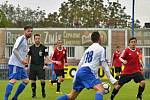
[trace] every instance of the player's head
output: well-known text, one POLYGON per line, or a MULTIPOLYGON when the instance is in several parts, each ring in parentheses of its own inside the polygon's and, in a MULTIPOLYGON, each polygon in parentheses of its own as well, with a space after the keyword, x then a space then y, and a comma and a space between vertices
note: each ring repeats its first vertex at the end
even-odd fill
POLYGON ((33 27, 31 26, 25 26, 24 29, 24 34, 27 39, 30 38, 33 31, 33 27))
POLYGON ((95 31, 97 32, 93 32, 91 36, 91 39, 93 43, 101 43, 100 35, 99 32, 95 31))
POLYGON ((120 46, 116 46, 116 50, 119 51, 120 51, 121 46, 120 48, 120 46))
POLYGON ((36 45, 39 45, 40 43, 40 34, 34 34, 34 41, 36 45))
POLYGON ((59 40, 57 42, 57 47, 62 47, 62 42, 63 41, 59 40))
POLYGON ((137 39, 134 37, 133 37, 129 39, 129 46, 131 49, 135 49, 135 48, 137 44, 137 39))

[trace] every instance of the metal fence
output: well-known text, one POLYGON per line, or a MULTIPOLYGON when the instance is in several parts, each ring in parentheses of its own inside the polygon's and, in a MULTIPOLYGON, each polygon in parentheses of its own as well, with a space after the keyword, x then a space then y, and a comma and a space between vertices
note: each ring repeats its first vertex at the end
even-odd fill
POLYGON ((145 68, 144 71, 144 75, 146 79, 150 79, 150 68, 145 68))
POLYGON ((8 69, 7 64, 0 64, 0 80, 3 80, 8 79, 8 69))
MULTIPOLYGON (((9 69, 8 68, 8 64, 0 64, 0 80, 7 80, 8 78, 9 69)), ((51 69, 51 68, 45 70, 45 76, 46 74, 45 79, 48 80, 52 78, 51 72, 52 74, 51 69)))

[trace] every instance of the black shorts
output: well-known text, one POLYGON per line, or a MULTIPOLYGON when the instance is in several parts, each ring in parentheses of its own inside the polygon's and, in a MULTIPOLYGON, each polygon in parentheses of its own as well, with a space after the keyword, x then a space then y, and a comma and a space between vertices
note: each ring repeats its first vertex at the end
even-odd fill
POLYGON ((64 73, 64 69, 54 69, 56 76, 57 77, 61 76, 63 79, 65 77, 64 73))
POLYGON ((121 67, 115 67, 115 73, 119 73, 123 70, 122 69, 121 67))
POLYGON ((123 84, 127 83, 133 79, 134 81, 134 82, 138 83, 142 81, 142 80, 146 80, 145 79, 142 73, 141 72, 137 72, 132 74, 121 75, 119 80, 118 83, 120 85, 125 85, 123 84))
POLYGON ((45 68, 44 70, 42 65, 41 68, 30 68, 29 75, 29 79, 31 80, 35 80, 35 82, 37 78, 40 80, 45 80, 45 68))

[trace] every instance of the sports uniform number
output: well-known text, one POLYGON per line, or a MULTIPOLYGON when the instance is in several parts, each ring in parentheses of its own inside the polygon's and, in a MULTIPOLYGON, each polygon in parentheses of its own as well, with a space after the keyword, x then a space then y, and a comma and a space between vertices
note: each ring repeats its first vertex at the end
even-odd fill
POLYGON ((86 53, 86 58, 85 63, 88 63, 86 62, 90 63, 92 61, 93 57, 93 51, 90 51, 86 53))

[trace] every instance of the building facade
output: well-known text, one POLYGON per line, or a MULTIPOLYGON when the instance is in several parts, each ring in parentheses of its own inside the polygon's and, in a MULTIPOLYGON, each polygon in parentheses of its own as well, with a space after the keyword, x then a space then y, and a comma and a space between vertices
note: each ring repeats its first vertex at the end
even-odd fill
MULTIPOLYGON (((128 40, 131 36, 131 30, 125 29, 110 29, 92 28, 35 28, 33 32, 33 34, 37 33, 41 34, 41 42, 49 48, 53 48, 54 44, 58 41, 56 40, 62 40, 64 44, 64 45, 67 49, 67 55, 69 59, 69 65, 77 65, 83 53, 88 46, 92 43, 90 39, 91 33, 94 31, 99 31, 101 34, 103 41, 102 45, 105 47, 106 51, 106 58, 110 64, 111 62, 111 58, 112 54, 115 49, 117 45, 121 46, 122 51, 125 47, 129 46, 128 45, 128 40)), ((14 44, 17 37, 23 34, 23 29, 21 28, 1 28, 0 31, 0 64, 7 63, 10 56, 12 52, 13 44, 14 44)), ((142 50, 144 56, 143 61, 144 59, 145 66, 146 68, 150 68, 150 29, 135 29, 135 37, 137 37, 138 41, 138 45, 142 50)), ((29 39, 29 45, 32 45, 33 43, 33 35, 31 39, 29 39)), ((53 49, 48 49, 51 50, 53 49)))

